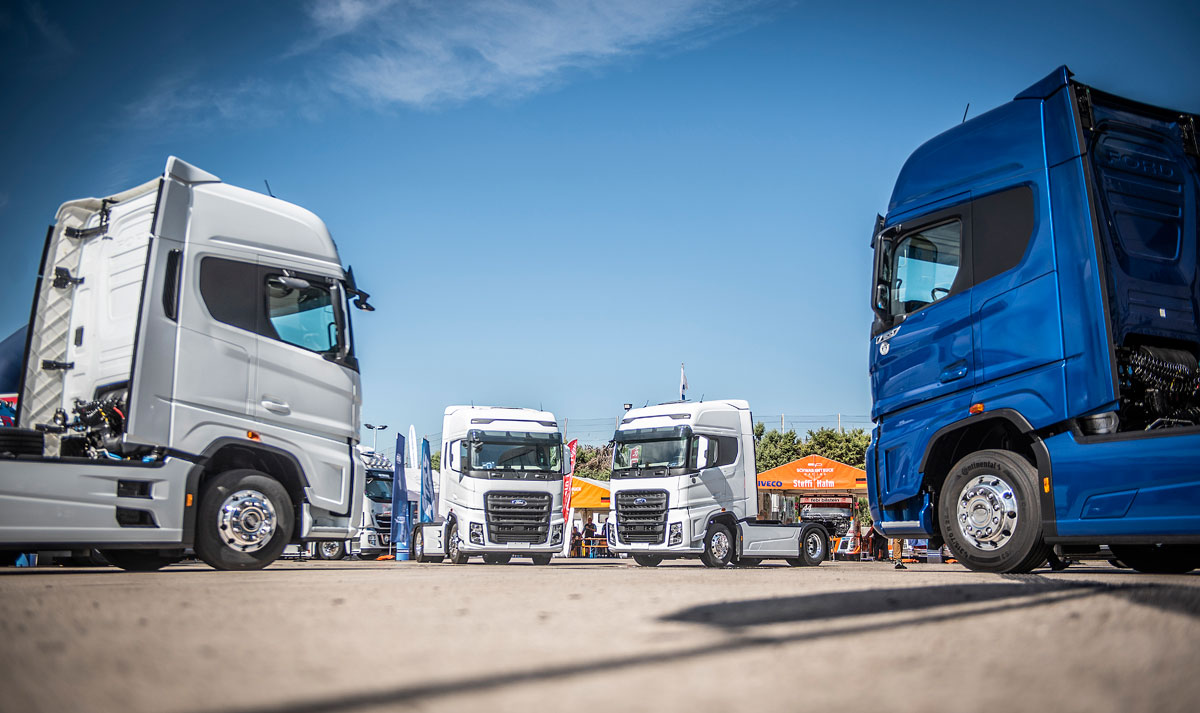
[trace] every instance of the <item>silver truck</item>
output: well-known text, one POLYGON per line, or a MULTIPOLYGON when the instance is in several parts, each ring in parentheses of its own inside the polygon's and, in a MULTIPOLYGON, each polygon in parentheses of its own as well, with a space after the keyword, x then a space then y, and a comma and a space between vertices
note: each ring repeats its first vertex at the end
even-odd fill
POLYGON ((309 211, 275 198, 222 183, 219 178, 172 156, 162 176, 116 195, 63 203, 48 232, 30 318, 16 427, 0 431, 0 551, 97 547, 110 562, 129 570, 154 570, 181 559, 188 548, 217 570, 260 569, 275 560, 287 544, 355 537, 361 520, 364 468, 356 453, 361 403, 360 380, 351 335, 349 305, 372 309, 345 269, 325 224, 309 211))
POLYGON ((621 419, 614 437, 614 456, 610 486, 613 505, 607 524, 609 550, 630 555, 640 566, 656 566, 665 559, 698 558, 708 567, 756 566, 764 559, 782 559, 792 566, 817 566, 828 557, 829 532, 822 523, 783 523, 759 518, 752 414, 746 400, 719 400, 669 403, 629 410, 621 419))

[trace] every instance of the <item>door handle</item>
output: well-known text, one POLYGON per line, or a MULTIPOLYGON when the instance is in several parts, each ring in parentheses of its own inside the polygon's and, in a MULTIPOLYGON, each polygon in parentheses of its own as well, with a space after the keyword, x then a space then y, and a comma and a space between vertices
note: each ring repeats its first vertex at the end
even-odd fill
POLYGON ((965 377, 968 370, 966 364, 962 362, 958 362, 943 369, 939 375, 939 381, 945 383, 965 377))
POLYGON ((282 415, 290 415, 290 406, 288 403, 284 402, 275 401, 268 398, 264 398, 261 403, 264 408, 274 413, 282 415))

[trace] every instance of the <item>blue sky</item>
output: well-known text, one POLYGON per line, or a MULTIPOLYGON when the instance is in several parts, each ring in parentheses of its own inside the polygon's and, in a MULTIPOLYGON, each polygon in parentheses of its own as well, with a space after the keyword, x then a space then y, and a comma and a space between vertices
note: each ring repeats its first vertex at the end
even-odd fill
POLYGON ((364 420, 436 435, 443 406, 454 403, 542 406, 576 422, 575 435, 603 442, 622 404, 677 398, 679 363, 686 362, 691 396, 747 398, 761 420, 803 429, 840 412, 863 422, 868 411, 868 233, 906 156, 921 143, 958 122, 968 101, 972 116, 1003 103, 1062 63, 1088 84, 1151 103, 1200 112, 1200 3, 826 3, 683 0, 588 2, 342 0, 328 3, 240 2, 114 4, 11 2, 0 8, 4 132, 0 132, 0 241, 6 252, 0 274, 7 289, 0 330, 4 336, 24 323, 45 229, 62 200, 119 191, 160 174, 167 155, 176 154, 237 185, 273 192, 322 216, 379 311, 354 316, 365 391, 364 420))

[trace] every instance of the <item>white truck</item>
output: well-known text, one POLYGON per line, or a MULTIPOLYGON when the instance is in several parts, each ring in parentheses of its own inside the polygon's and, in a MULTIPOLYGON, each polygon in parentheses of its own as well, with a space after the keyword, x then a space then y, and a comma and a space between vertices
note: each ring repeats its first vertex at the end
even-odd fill
POLYGON ((655 566, 665 559, 700 558, 708 567, 755 566, 764 559, 779 558, 794 566, 819 565, 827 556, 829 532, 821 523, 783 523, 759 519, 752 415, 746 400, 717 400, 669 403, 626 411, 616 431, 610 484, 613 507, 607 523, 609 550, 631 555, 640 566, 655 566))
POLYGON ((481 555, 486 564, 505 564, 515 555, 530 557, 536 565, 548 565, 554 552, 562 551, 564 526, 562 508, 564 458, 561 433, 553 413, 533 409, 471 406, 449 406, 444 412, 439 497, 436 522, 415 525, 412 540, 412 559, 421 562, 439 562, 444 558, 455 564, 466 563, 472 555, 481 555))
POLYGON ((365 469, 364 496, 362 500, 362 523, 356 538, 343 541, 325 540, 316 544, 315 555, 319 559, 340 560, 348 556, 355 556, 372 559, 389 552, 393 495, 393 470, 392 461, 382 454, 360 445, 357 451, 365 469))
POLYGON ((360 525, 364 470, 356 453, 361 399, 359 374, 351 337, 349 305, 371 309, 345 269, 325 224, 309 211, 275 198, 225 184, 217 177, 172 156, 161 176, 117 195, 66 202, 48 231, 28 331, 16 428, 0 429, 0 550, 4 552, 99 547, 109 561, 125 569, 154 570, 181 559, 188 548, 217 570, 261 569, 276 559, 288 543, 352 538, 360 525))

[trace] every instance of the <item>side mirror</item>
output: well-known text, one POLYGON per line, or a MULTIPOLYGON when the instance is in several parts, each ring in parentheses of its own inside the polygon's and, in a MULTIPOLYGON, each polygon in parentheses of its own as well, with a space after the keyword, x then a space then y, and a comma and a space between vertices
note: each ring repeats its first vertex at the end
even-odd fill
POLYGON ((889 289, 887 285, 881 284, 877 284, 875 290, 874 301, 873 306, 876 311, 880 312, 884 312, 888 309, 889 295, 889 289))

